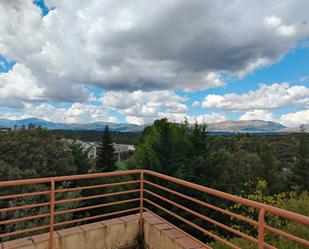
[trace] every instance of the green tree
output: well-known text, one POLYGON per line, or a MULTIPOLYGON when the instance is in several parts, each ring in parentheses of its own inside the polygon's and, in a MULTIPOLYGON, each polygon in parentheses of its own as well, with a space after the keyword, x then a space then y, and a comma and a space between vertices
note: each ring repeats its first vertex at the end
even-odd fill
POLYGON ((308 139, 304 125, 303 124, 300 128, 300 134, 298 138, 297 151, 297 159, 296 163, 294 167, 292 167, 292 183, 295 187, 300 189, 301 190, 305 190, 309 191, 309 144, 308 139))
POLYGON ((104 130, 102 140, 98 149, 97 159, 96 163, 96 167, 99 172, 109 172, 117 170, 115 156, 115 151, 113 145, 112 139, 107 124, 104 130))
MULTIPOLYGON (((267 182, 264 180, 260 180, 255 184, 251 182, 246 183, 244 187, 246 193, 242 197, 259 202, 297 213, 307 216, 309 215, 309 205, 307 205, 309 201, 309 196, 307 191, 299 192, 292 191, 288 192, 283 192, 278 194, 272 195, 267 194, 268 191, 267 186, 267 182)), ((287 219, 284 219, 266 212, 265 218, 268 225, 305 239, 309 239, 309 227, 299 222, 294 222, 287 219)), ((266 233, 265 240, 266 241, 277 248, 288 249, 292 248, 299 249, 305 249, 307 247, 295 242, 276 235, 272 233, 266 233)), ((240 204, 235 204, 231 209, 242 215, 250 218, 256 220, 258 215, 255 208, 246 207, 240 204)), ((252 226, 245 226, 243 222, 240 222, 236 219, 231 219, 234 228, 255 237, 257 236, 257 230, 252 228, 252 226)), ((250 242, 241 238, 231 238, 230 242, 241 248, 246 248, 251 249, 257 248, 256 244, 250 242)), ((214 243, 213 248, 218 249, 230 248, 219 243, 214 243)))
POLYGON ((274 155, 272 146, 268 143, 265 142, 261 140, 258 140, 256 144, 256 148, 257 154, 258 155, 262 162, 259 169, 256 169, 256 174, 257 178, 265 180, 269 185, 269 191, 272 193, 277 193, 281 191, 282 191, 283 186, 283 180, 279 167, 278 161, 275 157, 274 155))
MULTIPOLYGON (((212 186, 218 182, 218 178, 223 177, 224 167, 224 162, 228 156, 224 150, 215 151, 212 139, 209 135, 206 124, 195 124, 191 128, 186 121, 182 124, 178 124, 170 122, 165 118, 155 121, 153 125, 145 128, 138 143, 133 157, 129 164, 130 168, 144 168, 152 170, 205 185, 212 186)), ((226 171, 230 170, 228 167, 226 171)))
POLYGON ((73 156, 74 164, 77 168, 77 173, 80 174, 84 174, 88 173, 91 167, 91 164, 89 160, 88 155, 89 150, 84 149, 81 144, 76 143, 76 141, 75 141, 69 145, 71 152, 73 156))
POLYGON ((21 129, 2 134, 0 134, 0 161, 5 162, 15 168, 18 168, 23 175, 21 176, 24 178, 46 177, 51 176, 76 174, 76 168, 73 162, 73 156, 62 141, 58 140, 48 131, 44 129, 32 127, 28 129, 21 129))
POLYGON ((137 144, 135 153, 129 163, 129 167, 138 168, 143 168, 152 170, 166 174, 180 177, 179 175, 183 174, 183 170, 187 170, 183 167, 186 163, 184 161, 189 159, 189 152, 186 148, 188 141, 185 127, 174 123, 169 122, 165 117, 164 119, 156 120, 153 125, 146 127, 141 136, 137 144))
MULTIPOLYGON (((12 180, 63 175, 75 174, 78 171, 74 164, 72 154, 64 142, 56 139, 49 131, 41 128, 37 128, 33 126, 28 127, 6 133, 0 133, 0 180, 12 180)), ((50 190, 49 184, 32 184, 12 187, 1 188, 1 195, 9 195, 50 190)), ((22 198, 18 198, 0 201, 0 208, 25 205, 29 204, 47 202, 49 201, 49 195, 39 195, 22 198)), ((0 225, 0 232, 10 232, 26 228, 35 227, 48 224, 48 218, 38 219, 20 223, 13 223, 9 225, 0 225)), ((48 213, 48 207, 33 209, 23 209, 1 214, 3 220, 35 215, 39 214, 48 213)), ((71 197, 79 197, 79 191, 72 193, 66 193, 60 194, 62 198, 71 197)), ((77 207, 79 203, 68 204, 70 205, 63 204, 59 209, 61 210, 73 207, 77 207)), ((56 218, 61 221, 71 219, 72 215, 66 215, 56 218)), ((72 184, 68 182, 63 184, 72 184)), ((16 237, 10 237, 11 240, 16 237)))

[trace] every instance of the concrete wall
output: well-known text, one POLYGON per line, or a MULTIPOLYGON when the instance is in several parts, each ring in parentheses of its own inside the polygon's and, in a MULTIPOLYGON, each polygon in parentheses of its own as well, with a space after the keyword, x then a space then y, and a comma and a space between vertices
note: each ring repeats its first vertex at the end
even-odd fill
POLYGON ((201 242, 193 238, 183 231, 170 225, 165 221, 163 219, 156 216, 148 212, 144 214, 144 239, 145 249, 204 249, 209 248, 201 242))
MULTIPOLYGON (((92 223, 61 230, 55 232, 54 249, 131 249, 136 248, 139 229, 139 215, 134 214, 134 215, 125 216, 100 222, 92 223)), ((44 233, 46 234, 37 235, 21 239, 19 239, 2 243, 2 249, 48 249, 49 243, 49 233, 44 233)))
MULTIPOLYGON (((100 222, 92 223, 61 230, 55 232, 54 245, 54 249, 138 249, 139 223, 139 213, 133 215, 125 216, 100 222)), ((181 230, 172 226, 160 217, 156 216, 149 212, 144 212, 144 249, 204 249, 209 248, 199 241, 191 237, 181 230)), ((0 249, 49 249, 49 233, 38 235, 6 242, 1 245, 0 249)))

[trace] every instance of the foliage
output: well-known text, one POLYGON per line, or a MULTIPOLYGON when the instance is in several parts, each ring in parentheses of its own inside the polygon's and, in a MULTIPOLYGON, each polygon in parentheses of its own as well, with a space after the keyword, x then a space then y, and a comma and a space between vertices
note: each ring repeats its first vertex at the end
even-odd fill
MULTIPOLYGON (((138 139, 135 152, 128 162, 115 162, 111 136, 107 126, 104 131, 97 159, 97 171, 113 171, 119 169, 145 168, 220 190, 239 195, 254 200, 307 215, 309 202, 308 191, 308 134, 274 135, 261 135, 235 134, 228 136, 210 134, 206 124, 195 124, 191 126, 185 121, 181 124, 172 123, 165 119, 155 121, 153 125, 147 126, 138 139)), ((0 134, 0 180, 9 180, 60 175, 81 174, 90 172, 91 166, 87 157, 87 152, 77 143, 67 146, 54 136, 62 133, 52 132, 30 126, 31 127, 0 134)), ((217 212, 192 203, 160 190, 154 190, 159 194, 208 217, 220 222, 238 229, 256 237, 256 230, 217 212)), ((231 208, 231 204, 205 194, 152 178, 151 180, 175 190, 225 209, 229 208, 246 216, 257 219, 257 211, 237 204, 231 208)), ((161 202, 160 205, 205 228, 227 239, 243 248, 255 248, 244 240, 232 237, 229 233, 223 232, 216 227, 182 211, 175 207, 161 202)), ((305 238, 309 237, 307 229, 300 225, 267 214, 266 219, 269 224, 305 238)), ((133 188, 137 186, 119 186, 114 188, 102 189, 94 189, 58 194, 57 198, 65 199, 133 188)), ((62 204, 57 211, 83 206, 94 205, 118 200, 123 196, 119 196, 62 204)), ((121 178, 117 178, 87 180, 63 183, 59 188, 109 183, 119 180, 133 180, 130 178, 121 178)), ((124 206, 108 209, 100 208, 56 217, 57 222, 102 213, 124 207, 124 206)), ((1 188, 1 195, 48 190, 48 185, 41 184, 32 186, 11 188, 1 188)), ((31 203, 48 201, 48 196, 38 196, 25 199, 20 198, 12 201, 0 201, 0 208, 31 203)), ((0 228, 10 231, 36 226, 48 223, 48 218, 37 220, 32 220, 26 223, 17 223, 10 226, 0 228)), ((1 214, 3 219, 40 214, 49 210, 41 208, 36 210, 21 210, 16 212, 1 214)), ((267 234, 267 241, 280 248, 300 248, 283 239, 267 234)), ((201 239, 206 237, 178 221, 173 220, 177 225, 201 239)), ((215 244, 213 248, 226 248, 215 244)), ((148 194, 147 198, 154 199, 148 194)))
POLYGON ((73 156, 74 164, 77 168, 77 173, 80 174, 84 174, 89 173, 89 171, 91 168, 91 164, 88 158, 88 154, 89 150, 85 150, 82 146, 81 144, 77 143, 75 141, 69 145, 71 152, 73 156))
POLYGON ((307 136, 306 135, 304 125, 303 127, 302 125, 300 129, 301 133, 298 139, 297 148, 297 160, 296 164, 292 168, 292 173, 291 178, 294 188, 296 188, 309 191, 309 141, 307 136))
MULTIPOLYGON (((12 223, 8 225, 3 227, 4 232, 11 232, 50 224, 49 223, 49 215, 46 217, 38 219, 34 219, 24 222, 12 223)), ((23 209, 5 213, 2 215, 2 219, 5 220, 14 219, 42 214, 49 214, 49 206, 32 209, 23 209)), ((16 198, 9 202, 9 205, 6 207, 13 207, 33 204, 34 203, 49 202, 49 196, 31 196, 33 197, 21 198, 16 198)), ((79 190, 74 192, 62 193, 56 195, 56 199, 67 199, 76 198, 81 196, 79 190)), ((75 208, 79 206, 79 202, 67 202, 69 203, 64 203, 58 206, 55 211, 57 212, 75 208)), ((24 192, 31 192, 49 190, 48 186, 40 185, 35 185, 31 186, 24 187, 24 192)), ((55 216, 55 223, 72 220, 75 214, 72 213, 68 213, 64 214, 55 216)), ((66 187, 69 187, 67 183, 63 183, 59 189, 66 187)), ((10 237, 10 239, 18 238, 19 236, 10 237)))
POLYGON ((111 135, 109 131, 107 124, 106 126, 103 135, 101 143, 98 149, 96 165, 97 170, 100 172, 111 172, 116 170, 117 169, 116 164, 114 147, 113 147, 111 135))
MULTIPOLYGON (((26 129, 24 126, 22 129, 16 130, 6 133, 0 133, 0 180, 12 180, 32 178, 74 174, 78 172, 75 164, 73 156, 69 148, 63 143, 55 138, 49 131, 31 125, 26 129)), ((4 200, 0 200, 0 208, 5 208, 9 207, 26 205, 35 203, 48 202, 50 197, 47 195, 34 196, 4 200)), ((1 188, 1 195, 10 195, 40 191, 49 190, 50 186, 47 184, 34 184, 21 186, 1 188)), ((34 219, 24 222, 13 223, 9 225, 0 225, 1 232, 9 232, 48 224, 49 216, 39 219, 34 219)), ((40 214, 49 213, 49 207, 42 207, 34 209, 22 209, 14 211, 1 213, 1 220, 14 219, 27 216, 31 216, 40 214)), ((65 193, 61 195, 62 198, 79 197, 79 192, 65 193)), ((66 203, 60 206, 61 210, 74 207, 79 203, 66 203)), ((66 214, 56 218, 57 221, 63 221, 71 218, 73 214, 66 214)))
MULTIPOLYGON (((100 142, 102 137, 102 131, 96 130, 51 130, 50 133, 54 134, 58 139, 64 138, 76 140, 80 140, 90 142, 100 142)), ((120 144, 135 144, 140 136, 140 132, 127 132, 113 131, 109 131, 112 135, 114 142, 120 144)))
POLYGON ((214 151, 211 145, 211 138, 208 133, 206 124, 195 124, 191 130, 187 123, 180 125, 169 122, 165 119, 156 120, 152 126, 146 127, 137 144, 135 153, 129 164, 129 168, 144 168, 181 178, 188 180, 194 180, 199 183, 209 183, 214 182, 214 178, 221 175, 223 168, 220 163, 227 156, 224 151, 214 151))
MULTIPOLYGON (((261 180, 255 185, 251 182, 247 183, 243 188, 247 190, 247 194, 241 196, 248 199, 263 203, 280 208, 304 215, 309 217, 309 197, 308 192, 305 191, 300 193, 293 191, 280 193, 273 195, 268 195, 267 190, 268 186, 266 180, 261 180)), ((277 228, 302 238, 309 239, 309 228, 306 226, 297 222, 290 221, 268 213, 265 216, 266 223, 270 226, 277 228)), ((265 239, 269 243, 274 246, 285 249, 292 248, 305 248, 305 247, 291 241, 275 235, 271 233, 267 233, 265 239)), ((246 208, 239 204, 235 204, 230 208, 235 212, 252 219, 257 220, 258 213, 256 209, 252 208, 246 208)), ((257 247, 243 239, 233 239, 229 242, 235 243, 235 245, 242 246, 242 248, 255 248, 257 247)), ((252 236, 256 237, 257 235, 256 231, 242 225, 233 225, 234 228, 252 236)), ((216 244, 216 248, 225 248, 224 246, 216 244)), ((232 219, 233 223, 237 224, 236 219, 232 219)))
MULTIPOLYGON (((186 123, 180 124, 170 123, 165 119, 155 121, 153 125, 146 127, 137 143, 135 153, 128 164, 128 168, 145 168, 210 187, 243 196, 257 201, 284 208, 283 203, 291 203, 295 200, 300 201, 302 197, 291 191, 288 173, 295 164, 296 151, 293 149, 297 147, 299 137, 297 135, 284 137, 272 135, 268 136, 241 134, 235 134, 231 136, 212 136, 208 133, 206 124, 196 124, 191 126, 186 123)), ((185 206, 217 221, 230 225, 234 224, 234 227, 252 235, 256 235, 256 230, 249 226, 242 226, 234 220, 202 207, 193 205, 183 200, 177 199, 177 202, 185 206)), ((169 183, 171 189, 202 199, 210 204, 217 205, 225 209, 229 208, 230 204, 209 196, 187 190, 169 183)), ((267 214, 266 219, 273 226, 292 230, 290 223, 267 214)), ((167 204, 160 202, 161 205, 189 220, 199 224, 200 220, 191 215, 167 204)), ((244 241, 237 239, 209 224, 203 224, 204 228, 226 237, 243 245, 244 241)), ((250 217, 257 219, 257 214, 256 210, 236 205, 232 208, 250 217)), ((195 230, 178 221, 174 222, 195 236, 202 238, 195 230)), ((169 195, 163 191, 155 190, 161 195, 175 201, 175 196, 169 195)), ((166 182, 156 179, 151 180, 167 186, 166 182)), ((279 241, 271 237, 274 241, 275 244, 279 241)), ((244 248, 250 248, 248 243, 244 248)), ((304 184, 303 179, 299 182, 304 184)), ((291 210, 299 212, 301 210, 291 210)))
MULTIPOLYGON (((31 128, 16 130, 8 133, 0 134, 0 160, 10 165, 15 169, 19 169, 23 177, 33 178, 38 177, 44 177, 60 175, 68 175, 76 173, 76 167, 74 166, 72 154, 66 149, 64 144, 53 136, 46 130, 39 128, 31 128)), ((8 179, 5 177, 1 179, 8 179)))

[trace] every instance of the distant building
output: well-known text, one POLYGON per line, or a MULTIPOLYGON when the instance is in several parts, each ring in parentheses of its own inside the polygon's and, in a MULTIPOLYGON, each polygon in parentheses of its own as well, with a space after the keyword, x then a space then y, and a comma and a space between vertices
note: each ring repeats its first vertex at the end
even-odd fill
POLYGON ((81 145, 82 148, 86 151, 88 151, 88 158, 96 158, 97 150, 97 143, 93 142, 85 142, 80 140, 66 139, 62 139, 69 144, 71 144, 75 143, 81 145))
POLYGON ((8 132, 12 129, 4 127, 0 126, 0 132, 8 132))
MULTIPOLYGON (((65 140, 68 144, 72 144, 74 142, 81 145, 84 149, 84 150, 88 151, 88 158, 90 158, 95 159, 97 155, 97 151, 99 146, 99 143, 93 142, 85 142, 80 140, 66 139, 62 139, 65 140)), ((122 155, 127 154, 133 153, 135 150, 135 149, 134 145, 126 144, 119 144, 113 143, 113 145, 115 152, 117 155, 118 162, 119 161, 121 161, 122 155)))
POLYGON ((115 152, 117 155, 118 162, 119 161, 121 161, 121 155, 127 153, 132 153, 136 150, 135 149, 134 145, 124 144, 119 144, 113 143, 113 146, 115 150, 115 152))

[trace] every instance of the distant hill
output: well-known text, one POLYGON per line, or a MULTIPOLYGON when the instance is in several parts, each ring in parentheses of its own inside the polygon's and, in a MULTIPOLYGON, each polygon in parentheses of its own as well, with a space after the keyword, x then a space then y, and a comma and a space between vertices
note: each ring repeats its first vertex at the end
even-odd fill
POLYGON ((0 125, 0 130, 9 129, 7 127, 0 125))
POLYGON ((244 120, 240 121, 226 121, 215 123, 209 124, 209 127, 210 131, 215 132, 247 132, 251 133, 270 132, 278 132, 287 127, 286 127, 279 123, 269 121, 257 120, 244 120))
MULTIPOLYGON (((145 125, 139 125, 123 123, 120 124, 108 122, 98 122, 82 124, 77 123, 73 124, 57 123, 46 121, 41 119, 33 118, 17 120, 0 119, 0 126, 11 128, 15 126, 20 127, 24 125, 27 126, 31 124, 52 130, 56 130, 91 131, 102 131, 107 124, 111 131, 124 132, 141 132, 145 127, 145 125)), ((224 133, 240 132, 243 133, 283 133, 298 132, 300 127, 293 128, 287 127, 279 123, 275 122, 259 120, 244 120, 242 121, 226 121, 215 123, 209 124, 209 128, 210 132, 219 134, 224 133)), ((309 125, 307 125, 307 130, 309 130, 309 125)))
MULTIPOLYGON (((300 131, 300 127, 286 127, 282 129, 281 132, 294 133, 295 131, 295 133, 300 131)), ((304 125, 304 127, 307 134, 309 131, 309 125, 304 125)))
POLYGON ((14 120, 4 119, 0 119, 0 125, 5 127, 12 128, 15 126, 20 127, 25 126, 29 126, 27 125, 31 124, 52 130, 93 130, 100 131, 104 129, 106 125, 108 125, 110 130, 112 131, 131 132, 139 132, 143 130, 145 126, 141 126, 132 124, 121 124, 106 122, 97 122, 85 124, 73 124, 57 123, 46 121, 41 119, 33 118, 28 118, 30 119, 14 120))

